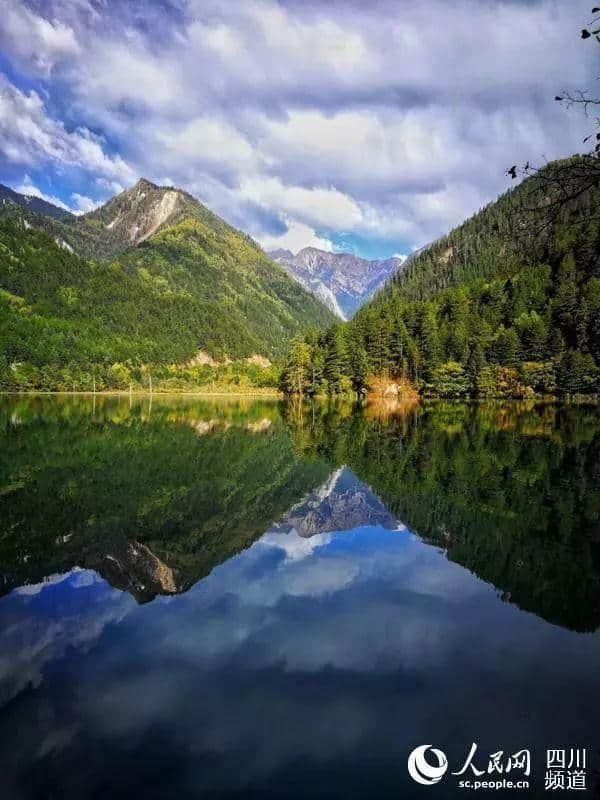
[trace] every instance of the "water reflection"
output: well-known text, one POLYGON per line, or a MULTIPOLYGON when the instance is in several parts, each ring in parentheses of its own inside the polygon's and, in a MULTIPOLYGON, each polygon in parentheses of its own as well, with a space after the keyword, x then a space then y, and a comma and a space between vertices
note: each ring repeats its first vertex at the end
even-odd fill
MULTIPOLYGON (((535 783, 542 794, 545 747, 588 747, 592 785, 600 684, 599 603, 600 415, 594 410, 501 406, 413 408, 402 414, 367 416, 348 406, 310 406, 155 400, 149 416, 146 399, 98 398, 96 403, 28 399, 0 401, 5 446, 0 456, 1 558, 5 596, 0 599, 0 766, 7 797, 128 797, 140 791, 147 797, 409 797, 423 794, 406 776, 406 755, 415 746, 433 740, 456 764, 474 740, 485 753, 532 748, 535 783)), ((438 797, 456 797, 455 782, 435 786, 438 797)))
POLYGON ((453 404, 409 408, 392 416, 362 414, 349 405, 279 407, 275 402, 154 397, 152 415, 147 397, 6 397, 0 404, 0 425, 6 444, 0 455, 0 501, 2 505, 1 571, 3 592, 77 566, 96 570, 114 586, 131 592, 139 602, 186 590, 215 566, 254 542, 266 529, 293 530, 302 536, 371 524, 393 529, 401 521, 475 574, 494 584, 508 601, 575 630, 596 630, 600 624, 600 416, 598 410, 520 404, 472 406, 453 404))
POLYGON ((248 546, 300 498, 329 475, 329 466, 321 459, 308 460, 296 453, 291 439, 274 403, 173 400, 154 397, 152 415, 148 414, 149 398, 136 398, 131 408, 127 397, 98 399, 94 409, 92 398, 23 398, 15 402, 5 401, 0 421, 7 438, 0 459, 3 535, 0 541, 0 553, 3 590, 42 580, 45 575, 67 571, 76 565, 96 570, 114 586, 131 592, 141 603, 158 595, 183 592, 218 564, 248 546))
POLYGON ((326 457, 330 463, 345 463, 380 496, 389 511, 428 541, 443 548, 449 557, 499 588, 504 598, 557 624, 587 632, 600 627, 600 411, 595 408, 574 408, 516 403, 511 405, 481 405, 437 404, 385 421, 370 422, 364 415, 333 407, 316 414, 309 408, 289 410, 287 419, 297 444, 307 456, 326 457))

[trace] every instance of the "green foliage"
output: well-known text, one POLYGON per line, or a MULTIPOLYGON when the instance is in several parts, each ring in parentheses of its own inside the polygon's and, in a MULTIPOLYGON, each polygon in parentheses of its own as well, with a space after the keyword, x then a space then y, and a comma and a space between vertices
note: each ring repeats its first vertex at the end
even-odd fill
POLYGON ((536 394, 545 395, 554 395, 556 391, 556 374, 555 363, 551 361, 543 362, 525 362, 522 366, 522 378, 525 385, 530 387, 536 394))
POLYGON ((502 365, 515 365, 518 359, 519 343, 518 334, 514 328, 505 329, 502 325, 488 348, 488 357, 490 362, 502 365))
POLYGON ((309 384, 311 367, 310 354, 309 346, 301 340, 295 340, 292 345, 288 359, 285 365, 282 377, 282 388, 289 394, 297 394, 301 395, 305 393, 309 384))
POLYGON ((347 401, 275 403, 181 398, 73 397, 0 397, 0 553, 4 592, 80 566, 97 570, 109 581, 145 602, 160 592, 184 591, 217 565, 249 545, 340 466, 346 465, 377 494, 396 518, 454 560, 503 592, 504 598, 557 624, 583 631, 595 631, 600 624, 600 416, 597 408, 527 402, 462 404, 454 401, 418 404, 399 416, 372 419, 347 401))
MULTIPOLYGON (((83 260, 59 245, 44 231, 23 225, 23 220, 6 215, 0 218, 0 347, 6 365, 0 376, 2 388, 53 388, 84 383, 81 375, 106 371, 113 364, 129 364, 128 369, 150 363, 155 365, 186 364, 201 349, 216 357, 245 358, 257 353, 275 359, 283 357, 291 338, 316 326, 324 327, 333 320, 333 315, 265 256, 255 244, 223 223, 214 229, 197 219, 185 219, 110 262, 83 260), (65 373, 80 375, 74 382, 65 373)), ((121 387, 125 381, 106 377, 109 385, 121 387)))
POLYGON ((557 375, 559 385, 569 394, 584 394, 600 392, 600 370, 591 355, 581 353, 577 351, 568 351, 563 356, 558 366, 557 375))
POLYGON ((446 398, 465 398, 469 393, 471 388, 471 384, 465 369, 461 364, 454 362, 448 362, 439 366, 432 370, 430 381, 426 385, 426 393, 434 396, 446 398))
POLYGON ((137 573, 144 561, 128 557, 128 544, 146 548, 172 570, 175 590, 184 591, 218 564, 248 546, 305 495, 326 480, 330 470, 324 459, 307 459, 295 451, 289 432, 279 417, 277 403, 191 400, 186 398, 129 398, 106 397, 0 397, 0 498, 3 505, 0 526, 0 556, 3 566, 3 593, 26 582, 37 582, 50 572, 64 572, 76 565, 97 569, 118 586, 132 591, 139 600, 148 600, 159 591, 155 563, 146 575, 137 573))
POLYGON ((288 413, 288 421, 304 454, 326 456, 334 467, 346 465, 383 500, 388 510, 427 541, 443 549, 449 557, 503 592, 506 599, 553 622, 582 631, 595 631, 600 625, 600 419, 598 408, 535 404, 528 402, 462 404, 454 402, 415 405, 407 415, 370 421, 366 415, 349 412, 344 405, 309 405, 301 417, 288 413))
POLYGON ((325 359, 325 391, 338 394, 344 375, 356 390, 361 387, 365 372, 390 377, 405 377, 427 394, 443 396, 525 397, 534 392, 545 394, 598 393, 597 369, 600 363, 600 188, 590 189, 565 204, 558 214, 529 223, 526 206, 532 201, 531 179, 499 198, 451 233, 429 247, 396 274, 386 287, 345 326, 336 326, 336 332, 310 338, 311 358, 325 359), (367 359, 347 358, 342 369, 340 354, 344 349, 351 354, 363 349, 367 359), (545 365, 537 370, 524 367, 532 363, 545 365))

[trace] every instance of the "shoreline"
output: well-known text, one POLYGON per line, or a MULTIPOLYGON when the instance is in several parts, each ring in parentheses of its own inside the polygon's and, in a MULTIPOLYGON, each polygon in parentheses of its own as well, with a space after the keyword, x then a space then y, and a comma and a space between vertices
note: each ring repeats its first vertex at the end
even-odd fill
MULTIPOLYGON (((146 398, 163 397, 203 397, 264 399, 275 400, 293 400, 301 397, 303 401, 309 402, 316 400, 321 402, 340 401, 361 402, 361 400, 343 395, 315 395, 311 398, 299 395, 288 395, 275 389, 270 390, 247 392, 213 391, 174 391, 120 390, 86 391, 46 391, 38 390, 20 391, 0 390, 0 396, 35 396, 39 397, 52 396, 113 397, 142 397, 146 398)), ((463 398, 453 398, 430 396, 420 396, 416 403, 424 406, 441 402, 467 404, 506 403, 532 403, 536 405, 557 405, 596 406, 600 405, 600 395, 572 395, 561 397, 550 395, 535 395, 529 398, 483 398, 479 397, 463 398)), ((371 405, 379 400, 370 400, 371 405)))
POLYGON ((230 392, 224 391, 220 392, 194 391, 177 392, 173 391, 145 391, 111 390, 92 392, 94 391, 42 391, 38 390, 24 391, 5 391, 0 391, 0 396, 75 396, 104 397, 116 396, 131 397, 135 396, 140 397, 192 397, 196 396, 207 397, 219 397, 283 399, 284 395, 276 390, 261 392, 230 392))

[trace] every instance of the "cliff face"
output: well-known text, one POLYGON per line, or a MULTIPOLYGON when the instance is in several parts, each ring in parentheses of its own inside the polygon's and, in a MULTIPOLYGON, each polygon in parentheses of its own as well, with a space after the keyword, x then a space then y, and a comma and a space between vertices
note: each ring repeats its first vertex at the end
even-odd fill
POLYGON ((341 319, 349 319, 385 283, 388 278, 402 267, 404 259, 397 257, 380 260, 369 260, 347 253, 332 253, 308 246, 295 255, 286 250, 277 250, 270 253, 271 258, 283 266, 286 271, 306 288, 311 291, 341 319))

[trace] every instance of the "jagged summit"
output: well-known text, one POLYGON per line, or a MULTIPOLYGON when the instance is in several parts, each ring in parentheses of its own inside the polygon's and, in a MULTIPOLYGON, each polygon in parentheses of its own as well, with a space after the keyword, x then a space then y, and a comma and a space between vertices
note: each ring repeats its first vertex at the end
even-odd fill
POLYGON ((177 189, 158 186, 142 178, 130 189, 119 194, 97 209, 85 215, 81 221, 81 225, 101 225, 100 232, 103 248, 115 253, 144 241, 164 226, 175 222, 185 213, 185 205, 190 201, 177 189))
POLYGON ((303 248, 295 256, 288 250, 274 250, 269 253, 270 257, 283 266, 286 271, 307 289, 311 291, 335 313, 342 320, 349 319, 364 303, 368 301, 390 276, 399 270, 404 263, 403 259, 394 256, 387 259, 368 260, 349 253, 329 252, 311 246, 303 248))
POLYGON ((294 532, 304 538, 327 532, 349 530, 363 526, 377 525, 392 530, 403 527, 368 486, 361 482, 347 466, 342 466, 332 472, 327 481, 304 498, 285 514, 282 519, 271 527, 267 534, 277 534, 294 532))

